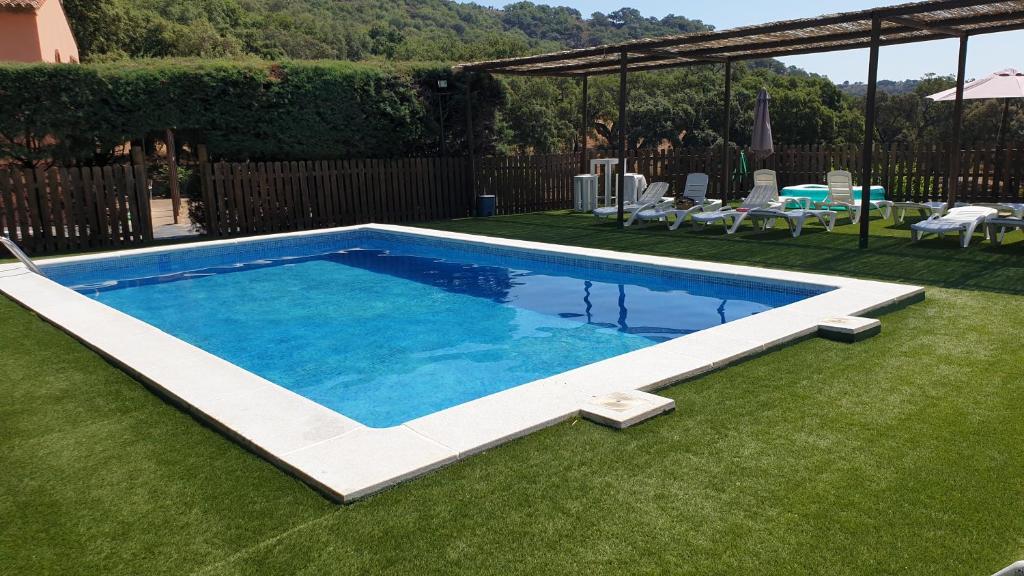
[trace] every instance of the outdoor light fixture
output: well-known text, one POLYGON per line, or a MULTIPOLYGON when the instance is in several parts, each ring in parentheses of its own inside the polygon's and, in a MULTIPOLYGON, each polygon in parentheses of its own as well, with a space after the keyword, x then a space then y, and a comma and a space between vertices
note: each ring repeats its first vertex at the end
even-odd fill
POLYGON ((449 94, 445 91, 448 87, 448 79, 437 79, 440 123, 439 148, 441 157, 446 157, 445 144, 445 98, 449 94))

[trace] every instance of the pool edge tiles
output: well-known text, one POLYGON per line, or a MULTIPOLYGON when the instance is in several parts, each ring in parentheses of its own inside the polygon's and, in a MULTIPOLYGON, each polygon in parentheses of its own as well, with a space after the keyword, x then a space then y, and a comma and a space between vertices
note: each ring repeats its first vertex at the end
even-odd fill
POLYGON ((336 500, 346 503, 573 416, 592 396, 632 390, 651 391, 761 353, 793 340, 814 335, 820 322, 838 315, 856 316, 922 297, 924 290, 919 287, 742 266, 632 254, 387 225, 368 225, 54 259, 43 262, 44 266, 93 262, 104 259, 272 241, 326 241, 337 233, 365 230, 572 256, 624 264, 834 288, 805 300, 509 389, 424 416, 392 428, 376 429, 367 427, 154 328, 50 280, 27 272, 20 264, 0 266, 0 290, 92 348, 134 376, 253 451, 336 500))

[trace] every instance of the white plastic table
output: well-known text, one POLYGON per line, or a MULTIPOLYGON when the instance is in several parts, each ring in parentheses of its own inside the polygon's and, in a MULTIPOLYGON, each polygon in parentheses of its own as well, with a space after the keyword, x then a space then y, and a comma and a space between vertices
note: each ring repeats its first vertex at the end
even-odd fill
MULTIPOLYGON (((615 167, 619 164, 619 158, 599 158, 590 160, 590 174, 599 174, 598 167, 603 165, 604 169, 604 176, 605 184, 603 198, 604 205, 609 205, 614 201, 616 189, 614 182, 615 167)), ((627 168, 629 164, 624 164, 623 169, 627 168)))
POLYGON ((916 210, 922 218, 927 218, 935 214, 940 216, 944 215, 947 210, 948 205, 944 202, 907 202, 894 202, 893 206, 892 217, 894 223, 900 224, 905 221, 906 212, 910 210, 916 210))

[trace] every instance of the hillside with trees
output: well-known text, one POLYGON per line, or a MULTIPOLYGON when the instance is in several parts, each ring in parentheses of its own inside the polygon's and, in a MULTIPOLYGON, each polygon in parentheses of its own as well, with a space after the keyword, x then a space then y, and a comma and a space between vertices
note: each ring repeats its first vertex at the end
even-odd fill
MULTIPOLYGON (((441 0, 63 0, 87 66, 117 65, 120 61, 153 62, 238 62, 243 68, 253 61, 344 60, 385 68, 395 63, 429 62, 438 71, 453 62, 497 58, 713 29, 710 25, 681 16, 646 17, 633 7, 585 15, 574 9, 521 1, 499 9, 441 0)), ((748 144, 755 95, 762 86, 770 91, 776 141, 788 144, 859 144, 863 137, 863 97, 858 83, 837 86, 828 80, 770 59, 735 65, 732 142, 748 144)), ((664 146, 713 145, 720 141, 722 77, 720 66, 713 65, 630 75, 628 148, 635 149, 664 146)), ((500 153, 560 152, 578 148, 580 83, 567 79, 502 77, 492 117, 481 119, 489 135, 481 150, 500 153)), ((924 95, 952 86, 952 78, 931 76, 918 80, 880 83, 877 141, 937 143, 948 139, 951 128, 948 105, 925 100, 924 95)), ((1002 105, 996 102, 968 102, 965 113, 965 142, 986 142, 1003 133, 1009 141, 1024 140, 1024 111, 1013 107, 1006 128, 1001 127, 1002 105)), ((617 79, 599 76, 591 81, 590 140, 599 147, 616 145, 617 79)), ((410 130, 425 131, 417 146, 421 154, 438 153, 428 145, 446 102, 427 82, 400 89, 415 95, 424 114, 410 130)), ((237 155, 267 155, 267 151, 239 149, 237 155)), ((458 126, 449 120, 449 138, 458 138, 458 126)), ((321 135, 310 133, 303 141, 316 143, 321 135)), ((355 149, 328 153, 351 157, 355 149)))
POLYGON ((578 10, 519 2, 500 10, 445 0, 357 0, 335 1, 310 0, 64 0, 85 60, 131 57, 233 57, 249 55, 270 59, 331 59, 354 60, 375 59, 459 61, 480 58, 497 58, 555 49, 584 47, 639 38, 709 29, 703 23, 678 16, 645 19, 636 9, 625 8, 606 14, 596 12, 586 19, 578 10))

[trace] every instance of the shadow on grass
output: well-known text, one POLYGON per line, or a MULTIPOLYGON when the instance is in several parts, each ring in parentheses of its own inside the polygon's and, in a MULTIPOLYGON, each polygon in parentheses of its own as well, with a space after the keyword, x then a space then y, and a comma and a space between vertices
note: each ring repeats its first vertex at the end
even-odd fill
POLYGON ((831 234, 815 224, 808 225, 799 238, 792 238, 785 227, 762 232, 747 225, 735 235, 726 235, 720 225, 697 229, 687 225, 674 232, 656 223, 620 230, 615 223, 566 212, 551 212, 484 219, 467 219, 426 224, 432 228, 561 244, 787 269, 826 274, 834 274, 951 288, 1024 295, 1024 235, 1015 234, 1012 242, 997 248, 982 240, 979 234, 968 250, 960 249, 954 237, 910 243, 909 224, 895 225, 877 218, 873 220, 868 250, 861 250, 858 245, 857 226, 841 225, 831 234))

